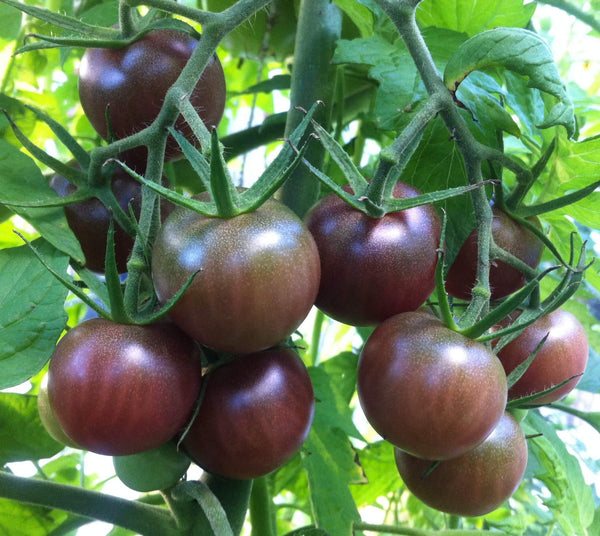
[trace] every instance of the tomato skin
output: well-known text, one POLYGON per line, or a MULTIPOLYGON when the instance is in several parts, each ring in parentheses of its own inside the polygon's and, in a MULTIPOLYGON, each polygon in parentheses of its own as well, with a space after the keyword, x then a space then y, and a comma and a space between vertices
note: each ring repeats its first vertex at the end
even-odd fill
POLYGON ((395 459, 400 475, 408 489, 418 498, 429 506, 446 513, 464 517, 484 515, 498 508, 515 492, 523 478, 526 469, 528 454, 526 439, 520 425, 511 415, 505 414, 491 433, 481 444, 459 457, 443 461, 427 476, 422 477, 431 466, 431 461, 419 459, 395 448, 395 459))
MULTIPOLYGON (((589 346, 585 329, 573 314, 563 309, 558 309, 545 315, 529 326, 515 339, 503 347, 497 354, 508 376, 519 364, 525 361, 547 333, 548 337, 525 373, 509 390, 509 398, 516 399, 546 390, 574 376, 583 374, 587 365, 589 346)), ((577 384, 582 376, 574 378, 558 389, 534 400, 532 404, 548 404, 564 398, 577 384)))
POLYGON ((368 421, 381 436, 394 445, 420 458, 438 460, 456 457, 471 449, 483 440, 492 430, 504 413, 507 399, 507 386, 504 371, 497 357, 484 346, 449 329, 431 314, 417 311, 397 315, 380 324, 367 341, 359 358, 357 387, 360 403, 368 421))
MULTIPOLYGON (((493 206, 492 236, 497 245, 515 256, 532 268, 536 268, 539 264, 543 253, 544 245, 535 235, 497 208, 493 206)), ((454 262, 448 272, 446 280, 446 290, 451 296, 465 300, 471 300, 471 291, 475 284, 476 278, 478 247, 477 243, 478 235, 476 228, 469 236, 461 248, 454 262)), ((492 260, 490 268, 490 288, 492 300, 500 299, 522 288, 526 283, 525 276, 518 270, 499 260, 492 260)), ((537 218, 532 218, 532 223, 539 225, 537 218)))
POLYGON ((303 362, 293 350, 284 348, 237 356, 231 361, 215 369, 205 377, 206 387, 197 417, 183 441, 186 451, 195 462, 209 472, 233 479, 249 479, 268 474, 288 461, 300 448, 309 433, 314 413, 314 394, 309 374, 303 362))
MULTIPOLYGON (((320 254, 322 269, 321 281, 316 306, 329 316, 343 323, 358 326, 375 325, 395 314, 414 310, 421 306, 435 288, 435 274, 441 230, 440 218, 433 206, 427 205, 388 214, 381 218, 373 218, 350 206, 334 194, 328 194, 306 216, 307 226, 315 238, 320 254)), ((413 197, 420 194, 413 187, 404 183, 398 183, 393 191, 396 198, 413 197)))
POLYGON ((163 303, 176 294, 192 274, 198 272, 191 285, 169 314, 174 322, 191 336, 206 346, 222 351, 234 353, 248 353, 274 346, 286 339, 302 322, 313 305, 318 290, 320 266, 317 248, 311 235, 298 217, 284 205, 274 200, 270 200, 254 212, 239 215, 230 219, 210 218, 183 208, 176 208, 163 224, 154 243, 152 263, 152 274, 158 297, 163 303))
POLYGON ((126 455, 146 451, 165 443, 184 427, 191 416, 201 383, 201 362, 194 342, 172 324, 158 324, 143 326, 125 325, 95 317, 70 330, 59 342, 50 361, 48 376, 48 389, 49 399, 58 421, 67 435, 83 449, 106 455, 126 455))
MULTIPOLYGON (((79 95, 84 112, 95 129, 104 139, 108 139, 108 129, 106 119, 106 111, 109 106, 110 120, 115 137, 120 140, 150 125, 158 115, 168 89, 174 84, 197 45, 198 41, 186 33, 174 30, 158 29, 148 33, 132 44, 119 49, 89 49, 83 54, 79 75, 79 95)), ((208 128, 218 126, 223 114, 225 102, 225 81, 222 66, 215 54, 211 59, 190 96, 191 102, 208 128)), ((181 151, 174 138, 169 137, 165 158, 169 160, 181 156, 181 151)), ((187 122, 180 116, 174 127, 193 143, 195 139, 187 122)), ((140 161, 146 157, 134 153, 147 153, 145 147, 130 152, 129 158, 140 161)))
MULTIPOLYGON (((110 213, 99 199, 93 198, 64 206, 64 210, 69 226, 79 241, 86 260, 85 266, 92 271, 99 273, 105 273, 105 256, 107 244, 107 238, 111 217, 110 213)), ((139 215, 141 207, 141 184, 126 173, 123 169, 119 168, 115 172, 111 180, 112 190, 121 208, 128 214, 130 203, 135 215, 139 215)), ((123 273, 127 271, 126 264, 134 244, 134 239, 115 222, 114 229, 115 255, 118 272, 123 273)), ((77 188, 61 175, 55 174, 50 181, 50 185, 61 198, 76 192, 77 188)))

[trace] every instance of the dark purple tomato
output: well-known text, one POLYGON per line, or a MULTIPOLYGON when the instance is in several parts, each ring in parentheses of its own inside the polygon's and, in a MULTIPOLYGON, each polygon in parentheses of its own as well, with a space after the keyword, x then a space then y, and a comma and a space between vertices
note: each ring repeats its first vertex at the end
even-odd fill
MULTIPOLYGON (((83 110, 94 128, 104 139, 108 139, 106 115, 108 109, 114 136, 118 139, 124 138, 150 125, 158 115, 168 89, 174 84, 197 45, 198 41, 186 33, 174 30, 160 29, 149 32, 133 43, 120 49, 89 49, 83 54, 79 74, 79 93, 83 110)), ((211 59, 190 96, 190 101, 208 128, 218 125, 223 115, 226 93, 226 86, 222 66, 215 54, 211 59)), ((180 131, 193 143, 195 139, 188 124, 180 116, 175 125, 176 129, 180 131)), ((169 138, 166 154, 167 160, 181 156, 181 151, 173 138, 169 138)), ((142 160, 143 156, 129 154, 133 160, 142 160)), ((146 152, 145 148, 138 152, 146 152)))
POLYGON ((83 449, 106 455, 127 455, 149 450, 165 443, 184 427, 191 417, 201 384, 201 362, 194 342, 172 324, 157 324, 142 326, 120 324, 100 318, 89 320, 70 330, 59 342, 50 361, 48 376, 48 389, 49 399, 58 421, 68 436, 83 449))
POLYGON ((209 472, 233 479, 245 479, 254 478, 270 473, 288 461, 300 448, 309 433, 314 412, 314 394, 308 371, 296 353, 290 349, 271 349, 256 353, 237 356, 225 364, 217 367, 205 377, 206 387, 197 416, 183 442, 185 450, 195 462, 209 472))
POLYGON ((509 390, 509 398, 515 399, 541 392, 571 378, 566 384, 552 392, 535 399, 532 404, 548 404, 564 397, 575 388, 586 368, 588 357, 588 340, 585 330, 577 318, 566 310, 558 309, 542 317, 528 327, 515 339, 498 351, 498 356, 508 375, 531 355, 544 337, 549 336, 524 374, 509 390))
MULTIPOLYGON (((334 319, 347 324, 359 326, 375 325, 395 314, 414 310, 421 306, 435 288, 435 273, 441 229, 440 219, 433 206, 427 205, 388 214, 381 218, 373 218, 350 206, 334 194, 328 194, 306 216, 307 224, 318 246, 322 270, 320 287, 316 303, 317 307, 334 319)), ((420 193, 408 184, 398 183, 393 191, 396 198, 416 197, 420 193)))
POLYGON ((447 459, 459 456, 480 443, 494 428, 504 412, 507 399, 507 386, 505 373, 497 357, 485 346, 451 330, 429 313, 417 311, 396 315, 380 324, 366 342, 360 357, 357 371, 359 400, 368 421, 381 436, 394 445, 420 458, 435 460, 447 459))
POLYGON ((192 283, 169 314, 174 322, 191 336, 203 344, 214 349, 234 353, 248 353, 274 346, 283 341, 300 325, 314 303, 318 288, 320 272, 318 252, 312 237, 300 219, 289 208, 274 200, 270 200, 255 211, 227 219, 206 217, 190 210, 178 207, 166 220, 160 230, 154 244, 152 263, 152 274, 158 297, 163 304, 179 291, 191 275, 197 273, 192 283))
POLYGON ((430 473, 426 475, 433 462, 414 457, 396 448, 395 457, 399 473, 407 488, 418 498, 430 507, 454 515, 466 517, 484 515, 500 507, 516 490, 523 479, 527 464, 528 454, 526 439, 518 422, 510 415, 506 413, 488 437, 475 448, 456 458, 440 462, 430 473))
MULTIPOLYGON (((543 243, 532 233, 499 209, 493 207, 492 235, 495 243, 501 248, 509 252, 532 268, 536 268, 540 262, 544 247, 543 243)), ((478 245, 477 246, 478 234, 476 229, 469 236, 461 248, 454 262, 448 272, 446 282, 446 290, 451 296, 465 300, 471 300, 471 291, 475 284, 476 280, 478 245)), ((490 280, 491 300, 500 299, 522 288, 527 283, 523 273, 500 260, 492 260, 490 270, 490 280)), ((539 221, 535 217, 531 222, 539 225, 539 221)))
MULTIPOLYGON (((79 241, 86 260, 85 266, 94 272, 105 273, 105 256, 107 244, 107 238, 111 217, 110 213, 99 199, 94 198, 64 206, 65 213, 69 226, 79 241)), ((128 214, 130 203, 135 214, 139 215, 141 204, 141 184, 130 176, 122 169, 118 167, 113 176, 111 186, 120 207, 128 214)), ((126 264, 133 247, 134 241, 133 237, 115 223, 114 229, 115 255, 118 272, 123 273, 127 271, 126 264)), ((64 197, 75 192, 77 188, 60 175, 56 174, 51 178, 50 185, 60 197, 64 197)))

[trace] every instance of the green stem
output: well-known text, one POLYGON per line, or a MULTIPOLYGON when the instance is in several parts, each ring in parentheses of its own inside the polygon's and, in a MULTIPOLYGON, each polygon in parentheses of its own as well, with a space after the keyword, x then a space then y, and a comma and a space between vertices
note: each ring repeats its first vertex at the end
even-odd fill
POLYGON ((558 8, 575 17, 589 26, 598 32, 600 32, 600 21, 591 12, 587 12, 575 5, 564 0, 538 0, 538 3, 549 5, 558 8))
MULTIPOLYGON (((317 101, 322 101, 324 104, 314 117, 324 128, 329 129, 333 104, 336 69, 331 63, 336 40, 340 37, 342 16, 339 8, 329 0, 302 0, 298 22, 294 64, 292 73, 291 90, 291 108, 286 125, 285 135, 290 136, 302 119, 301 114, 294 109, 298 106, 307 110, 317 101)), ((308 170, 305 166, 298 166, 281 190, 281 200, 301 217, 318 199, 320 188, 319 182, 308 170)), ((320 170, 324 162, 325 150, 320 143, 312 143, 304 156, 313 166, 320 170)))
MULTIPOLYGON (((451 94, 444 84, 416 22, 415 15, 417 0, 394 2, 390 0, 376 0, 395 24, 417 67, 430 98, 437 98, 440 107, 439 113, 462 154, 466 169, 467 180, 472 185, 483 181, 481 165, 486 153, 471 133, 455 105, 451 94)), ((473 298, 463 318, 463 323, 471 323, 484 314, 489 306, 489 278, 492 213, 484 188, 472 190, 471 195, 478 229, 479 243, 478 261, 476 285, 473 291, 473 298)))
POLYGON ((276 536, 277 533, 274 516, 273 505, 266 476, 254 480, 250 497, 250 518, 252 527, 251 536, 276 536))
POLYGON ((82 488, 36 479, 19 477, 0 470, 0 496, 12 500, 66 511, 80 516, 87 517, 113 524, 146 536, 177 536, 181 534, 175 527, 172 519, 166 510, 156 507, 150 506, 82 488))
POLYGON ((353 522, 353 531, 363 530, 397 535, 410 536, 473 536, 492 533, 492 531, 482 530, 463 530, 459 529, 437 530, 433 530, 378 524, 373 524, 362 522, 353 522))
POLYGON ((120 1, 118 6, 119 24, 120 33, 122 38, 129 38, 135 35, 136 30, 132 8, 124 1, 120 1))
POLYGON ((314 320, 312 333, 310 345, 310 365, 314 366, 317 364, 319 355, 320 344, 323 326, 325 321, 325 315, 322 311, 317 309, 314 320))

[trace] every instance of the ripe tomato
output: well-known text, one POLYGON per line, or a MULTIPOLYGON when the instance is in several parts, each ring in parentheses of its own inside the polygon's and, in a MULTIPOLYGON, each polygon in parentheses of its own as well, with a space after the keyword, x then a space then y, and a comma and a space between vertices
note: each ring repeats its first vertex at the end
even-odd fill
POLYGON ((113 464, 117 476, 127 487, 140 492, 147 492, 164 489, 174 486, 182 477, 190 466, 191 460, 183 452, 179 450, 175 441, 169 441, 164 444, 148 451, 130 455, 113 457, 113 464))
POLYGON ((426 504, 438 510, 458 516, 477 516, 486 514, 498 508, 515 492, 523 478, 527 464, 528 452, 526 439, 518 422, 506 412, 488 437, 475 448, 456 458, 440 462, 428 475, 424 476, 431 466, 431 461, 419 459, 395 448, 395 458, 400 475, 408 489, 418 498, 426 504))
POLYGON ((83 448, 100 454, 123 455, 146 451, 165 443, 184 427, 191 415, 201 385, 201 363, 194 342, 173 325, 161 324, 142 326, 120 324, 98 318, 89 320, 70 330, 59 342, 50 361, 48 376, 48 389, 49 399, 58 421, 69 437, 83 448))
MULTIPOLYGON (((544 337, 549 336, 524 374, 509 390, 509 398, 514 399, 531 395, 548 389, 570 378, 584 373, 588 358, 588 340, 585 330, 577 318, 566 310, 558 309, 542 317, 528 327, 515 339, 502 348, 498 353, 498 357, 502 363, 507 375, 528 358, 544 337)), ((548 404, 564 397, 576 386, 581 378, 577 376, 558 389, 536 399, 532 404, 548 404)))
MULTIPOLYGON (((161 29, 149 32, 133 43, 120 49, 89 49, 83 54, 79 75, 79 93, 83 110, 94 128, 105 139, 109 139, 106 115, 108 109, 114 136, 118 139, 124 138, 146 127, 157 117, 168 89, 174 84, 197 45, 197 40, 185 33, 173 30, 161 29)), ((224 109, 225 99, 225 81, 222 67, 217 57, 213 56, 190 96, 190 101, 208 128, 219 125, 224 109)), ((182 155, 179 147, 173 138, 169 138, 166 154, 168 160, 182 155)), ((188 124, 180 117, 174 127, 180 131, 193 143, 194 137, 188 124)), ((131 160, 142 160, 143 155, 130 155, 131 160)), ((140 151, 145 154, 144 148, 140 151)))
MULTIPOLYGON (((64 206, 65 213, 69 226, 79 241, 86 260, 86 267, 94 272, 105 273, 105 256, 107 244, 107 238, 111 217, 110 213, 99 199, 94 198, 64 206)), ((116 168, 112 180, 112 190, 121 208, 128 214, 130 203, 135 214, 139 215, 141 204, 141 184, 130 176, 121 168, 116 168)), ((114 229, 115 255, 118 272, 123 273, 127 271, 126 264, 134 244, 134 238, 115 223, 114 229)), ((76 187, 69 182, 63 176, 56 174, 51 178, 50 185, 61 198, 76 192, 76 187)))
MULTIPOLYGON (((543 244, 535 235, 495 207, 493 207, 492 236, 497 245, 515 256, 532 268, 536 268, 539 264, 544 248, 543 244)), ((471 300, 471 291, 476 281, 478 246, 478 233, 475 229, 469 236, 461 248, 454 262, 448 272, 446 282, 446 290, 451 296, 465 300, 471 300)), ((518 270, 508 265, 502 261, 492 260, 490 270, 490 280, 491 300, 500 299, 516 291, 524 286, 526 282, 525 276, 518 270)), ((540 223, 535 218, 533 222, 540 223)))
POLYGON ((376 328, 363 348, 358 365, 358 395, 367 420, 382 437, 394 445, 420 458, 438 460, 457 457, 476 446, 490 433, 504 413, 507 397, 506 375, 499 361, 488 348, 451 330, 429 313, 417 311, 397 315, 385 321, 376 328))
MULTIPOLYGON (((427 205, 388 214, 381 218, 373 218, 350 206, 334 194, 328 194, 307 215, 307 224, 318 246, 322 269, 321 281, 316 306, 326 314, 343 323, 360 326, 375 325, 395 314, 415 310, 429 297, 435 287, 435 272, 441 229, 440 219, 433 206, 427 205)), ((398 183, 393 191, 396 198, 413 197, 420 194, 417 190, 405 183, 398 183)))
POLYGON ((198 274, 170 314, 174 322, 191 336, 203 344, 217 350, 234 353, 248 353, 271 347, 285 340, 299 325, 309 312, 317 293, 320 273, 318 252, 312 236, 294 213, 276 200, 270 200, 254 212, 242 214, 230 219, 210 218, 180 207, 176 208, 163 224, 154 243, 152 263, 152 273, 158 298, 164 303, 179 291, 191 275, 198 274))
POLYGON ((229 478, 238 479, 255 478, 269 473, 281 466, 298 451, 309 433, 314 412, 314 396, 311 381, 307 370, 299 356, 292 349, 271 349, 257 353, 238 356, 227 363, 218 367, 205 377, 206 386, 197 416, 183 442, 186 451, 195 462, 207 471, 229 478))

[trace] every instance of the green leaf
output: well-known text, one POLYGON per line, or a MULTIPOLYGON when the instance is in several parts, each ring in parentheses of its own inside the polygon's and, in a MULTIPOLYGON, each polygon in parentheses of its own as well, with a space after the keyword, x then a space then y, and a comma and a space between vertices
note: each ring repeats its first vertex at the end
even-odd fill
POLYGON ((62 450, 64 446, 53 439, 46 431, 39 417, 37 403, 37 397, 33 396, 10 393, 0 393, 0 436, 0 464, 11 462, 50 458, 62 450))
POLYGON ((0 499, 0 534, 11 536, 47 536, 51 531, 59 526, 67 517, 67 513, 55 510, 51 511, 45 508, 23 504, 12 500, 0 499))
MULTIPOLYGON (((68 291, 44 268, 27 245, 0 251, 0 309, 2 313, 0 320, 0 389, 17 385, 27 380, 40 371, 51 356, 57 341, 66 324, 67 316, 63 308, 68 291)), ((33 244, 38 250, 57 271, 65 273, 69 259, 43 240, 36 240, 33 244)))
POLYGON ((374 21, 372 12, 363 4, 356 0, 334 0, 335 4, 348 15, 348 16, 357 27, 362 37, 368 37, 373 34, 373 25, 374 21))
POLYGON ((543 435, 529 440, 530 451, 535 457, 539 463, 535 470, 534 476, 543 482, 551 492, 551 497, 543 499, 544 503, 550 510, 566 535, 571 536, 582 535, 591 524, 594 516, 595 505, 592 490, 585 482, 579 463, 575 457, 571 455, 551 424, 547 421, 536 411, 530 411, 525 421, 527 426, 526 433, 539 433, 543 435))
MULTIPOLYGON (((38 167, 32 159, 4 140, 0 140, 0 182, 3 186, 0 190, 0 203, 29 203, 35 199, 58 199, 57 194, 50 187, 38 167)), ((84 256, 79 243, 69 227, 62 207, 30 208, 14 206, 9 206, 10 210, 27 220, 50 243, 82 264, 84 263, 84 256)))
POLYGON ((379 497, 387 496, 391 490, 396 490, 401 489, 403 485, 397 470, 394 458, 394 449, 392 445, 385 441, 379 441, 369 444, 363 449, 358 452, 358 456, 368 481, 364 485, 352 486, 352 493, 358 507, 374 504, 379 497))
POLYGON ((420 26, 434 26, 466 33, 470 36, 501 26, 522 28, 526 26, 535 10, 535 3, 523 5, 523 0, 425 0, 419 4, 416 15, 420 26))
POLYGON ((496 28, 479 34, 469 39, 459 47, 446 66, 444 73, 444 82, 449 89, 456 91, 461 82, 473 71, 500 66, 529 78, 528 87, 536 88, 557 98, 558 102, 548 113, 543 123, 538 127, 545 128, 560 125, 565 127, 570 138, 575 132, 575 122, 573 105, 558 72, 548 45, 540 36, 528 30, 513 28, 496 28))
POLYGON ((2 20, 2 24, 0 26, 0 41, 10 41, 16 39, 20 31, 22 15, 19 12, 7 5, 3 4, 0 7, 0 20, 2 20))
POLYGON ((355 451, 352 447, 347 434, 355 435, 355 428, 348 416, 344 417, 337 412, 333 393, 328 383, 329 379, 324 371, 315 366, 309 369, 315 390, 316 405, 315 416, 310 434, 305 443, 302 452, 302 464, 307 474, 310 492, 310 499, 316 526, 336 536, 350 536, 352 532, 352 522, 361 519, 348 486, 352 484, 363 483, 365 479, 361 468, 357 463, 355 451))
POLYGON ((331 536, 328 532, 324 530, 319 528, 315 528, 314 526, 309 526, 305 527, 302 527, 287 533, 285 536, 331 536))

